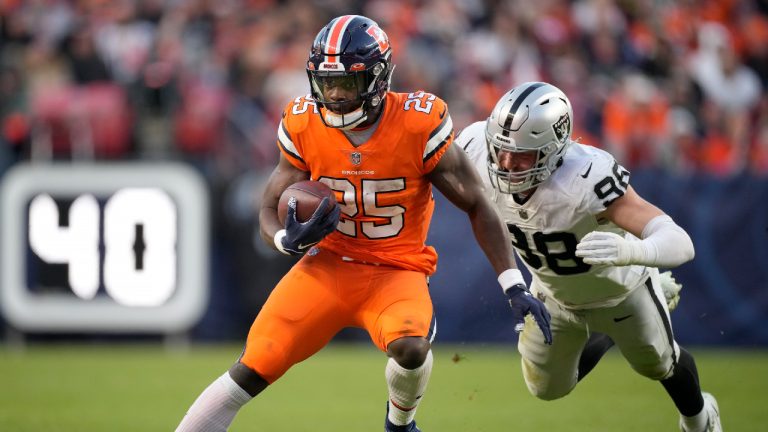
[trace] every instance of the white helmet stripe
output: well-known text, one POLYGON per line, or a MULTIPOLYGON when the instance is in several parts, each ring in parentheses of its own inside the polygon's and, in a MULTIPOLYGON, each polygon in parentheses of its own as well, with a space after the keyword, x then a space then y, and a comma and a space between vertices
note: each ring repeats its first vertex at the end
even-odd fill
POLYGON ((326 53, 325 62, 332 63, 340 63, 340 56, 335 54, 339 54, 341 50, 341 45, 345 31, 349 24, 356 15, 346 15, 340 17, 333 22, 328 32, 328 38, 325 43, 326 47, 326 53))

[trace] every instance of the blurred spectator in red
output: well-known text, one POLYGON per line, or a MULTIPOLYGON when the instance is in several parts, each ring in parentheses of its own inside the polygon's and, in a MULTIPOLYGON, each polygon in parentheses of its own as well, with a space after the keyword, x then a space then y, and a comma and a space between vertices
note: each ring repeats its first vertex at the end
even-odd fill
POLYGON ((227 110, 230 102, 229 96, 226 89, 203 85, 193 85, 183 91, 181 109, 175 114, 175 140, 180 149, 186 154, 207 157, 217 150, 223 139, 224 124, 227 110))
POLYGON ((655 84, 646 77, 632 72, 624 76, 619 85, 609 96, 605 104, 603 113, 605 142, 609 151, 628 168, 646 167, 655 166, 661 157, 660 151, 667 134, 667 121, 668 103, 664 95, 660 94, 655 84))
POLYGON ((711 101, 707 101, 701 111, 701 116, 706 133, 701 142, 700 171, 721 176, 727 176, 738 172, 745 167, 745 146, 737 146, 735 142, 729 139, 728 133, 729 125, 728 118, 722 115, 722 110, 711 101))

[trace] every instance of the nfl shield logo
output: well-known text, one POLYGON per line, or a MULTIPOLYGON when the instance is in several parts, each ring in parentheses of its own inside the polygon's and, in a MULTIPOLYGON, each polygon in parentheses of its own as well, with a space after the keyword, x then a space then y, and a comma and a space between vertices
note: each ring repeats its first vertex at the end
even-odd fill
POLYGON ((559 118, 557 122, 553 124, 553 128, 555 135, 557 139, 560 143, 564 143, 569 131, 571 128, 571 121, 569 116, 567 113, 559 118))
POLYGON ((360 152, 352 152, 350 155, 351 162, 355 165, 359 165, 361 162, 361 156, 362 156, 360 152))
POLYGON ((519 209, 518 212, 519 216, 523 219, 528 219, 528 214, 526 210, 524 209, 519 209))

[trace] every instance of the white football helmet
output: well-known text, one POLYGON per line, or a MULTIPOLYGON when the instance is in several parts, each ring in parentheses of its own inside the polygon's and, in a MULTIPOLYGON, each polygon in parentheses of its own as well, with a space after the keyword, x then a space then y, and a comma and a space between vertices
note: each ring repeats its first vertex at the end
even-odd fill
POLYGON ((488 147, 488 169, 493 187, 503 193, 519 193, 533 188, 547 179, 562 162, 562 158, 571 142, 573 111, 570 101, 562 91, 553 85, 542 82, 527 82, 516 87, 505 94, 497 103, 486 123, 486 143, 488 147), (500 167, 498 153, 502 151, 517 153, 538 150, 537 159, 531 169, 519 172, 510 172, 500 167))

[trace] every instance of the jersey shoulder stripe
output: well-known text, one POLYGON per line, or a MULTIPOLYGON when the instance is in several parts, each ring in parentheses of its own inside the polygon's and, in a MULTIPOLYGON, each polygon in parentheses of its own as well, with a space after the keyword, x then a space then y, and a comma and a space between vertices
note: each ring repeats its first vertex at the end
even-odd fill
POLYGON ((444 117, 441 123, 431 132, 423 153, 423 161, 425 162, 428 160, 442 148, 451 141, 450 140, 453 133, 453 124, 450 116, 447 112, 447 107, 443 114, 444 117))
POLYGON ((292 139, 290 134, 285 126, 283 118, 280 123, 278 130, 278 142, 284 153, 296 159, 302 163, 305 163, 294 143, 292 139))

